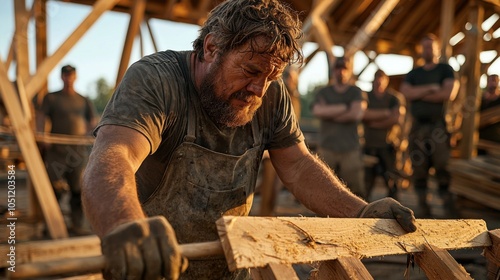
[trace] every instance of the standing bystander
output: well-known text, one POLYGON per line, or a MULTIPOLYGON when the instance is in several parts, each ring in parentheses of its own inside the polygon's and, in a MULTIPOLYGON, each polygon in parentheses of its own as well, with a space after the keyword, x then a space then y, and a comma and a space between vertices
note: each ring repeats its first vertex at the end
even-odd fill
POLYGON ((366 191, 364 185, 364 167, 358 127, 362 119, 366 106, 361 89, 349 83, 351 73, 347 66, 347 61, 343 58, 338 58, 334 64, 333 74, 334 76, 334 83, 319 90, 315 98, 312 110, 313 114, 320 119, 320 137, 318 153, 325 161, 338 175, 356 195, 366 198, 366 191))
POLYGON ((388 196, 396 198, 397 188, 397 171, 395 167, 396 153, 395 148, 389 138, 392 128, 399 123, 401 108, 405 104, 401 104, 398 92, 388 87, 389 83, 389 78, 384 71, 379 69, 375 72, 372 91, 367 94, 368 106, 363 118, 365 143, 364 148, 365 154, 375 157, 379 160, 375 165, 365 168, 365 183, 367 190, 367 197, 369 197, 374 185, 375 179, 377 175, 382 175, 388 189, 388 196))
MULTIPOLYGON (((37 124, 39 132, 45 132, 46 117, 50 120, 51 127, 50 132, 56 134, 79 136, 89 135, 95 124, 95 111, 93 106, 89 99, 76 92, 74 88, 74 83, 76 79, 76 69, 70 65, 64 65, 61 70, 61 76, 64 86, 62 90, 50 93, 45 96, 43 100, 42 107, 43 114, 38 114, 37 124)), ((56 197, 60 201, 64 192, 69 191, 70 195, 71 221, 72 225, 69 229, 70 233, 77 235, 81 235, 88 232, 84 229, 84 219, 81 200, 81 180, 84 169, 88 160, 89 150, 87 146, 81 145, 51 144, 45 144, 45 162, 48 174, 55 192, 56 197)))
POLYGON ((423 65, 412 70, 407 74, 401 87, 401 91, 409 102, 411 112, 413 119, 412 126, 409 137, 409 147, 413 170, 413 183, 418 196, 420 209, 424 210, 421 215, 428 218, 431 214, 427 201, 428 181, 430 167, 434 168, 439 190, 439 194, 444 201, 445 206, 449 211, 453 205, 452 197, 448 191, 450 176, 447 168, 447 164, 450 157, 450 140, 445 119, 447 102, 455 99, 458 89, 458 85, 453 68, 445 63, 438 63, 439 44, 435 35, 429 34, 421 40, 423 65))

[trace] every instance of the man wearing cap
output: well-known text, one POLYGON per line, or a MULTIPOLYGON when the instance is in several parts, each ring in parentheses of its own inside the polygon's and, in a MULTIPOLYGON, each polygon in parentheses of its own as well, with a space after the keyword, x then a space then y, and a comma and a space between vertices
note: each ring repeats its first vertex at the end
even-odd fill
POLYGON ((362 197, 366 197, 366 191, 364 185, 364 168, 358 128, 366 108, 366 102, 363 97, 361 89, 349 83, 351 73, 347 66, 348 61, 343 58, 338 58, 333 66, 333 84, 325 87, 319 90, 315 97, 312 109, 314 115, 320 119, 320 137, 318 153, 326 162, 330 166, 355 194, 362 197))
MULTIPOLYGON (((50 120, 51 126, 50 133, 57 134, 80 136, 88 135, 95 125, 95 110, 90 100, 76 92, 74 88, 74 83, 76 79, 76 68, 70 65, 66 65, 61 68, 61 76, 64 86, 60 91, 50 93, 45 96, 41 107, 43 114, 39 114, 37 121, 38 131, 45 132, 45 127, 46 119, 50 120)), ((81 201, 81 188, 80 183, 83 171, 88 160, 89 151, 87 146, 56 144, 45 144, 45 162, 48 174, 55 192, 56 197, 60 200, 64 192, 70 191, 71 222, 70 233, 80 235, 85 233, 83 225, 83 213, 81 201)))

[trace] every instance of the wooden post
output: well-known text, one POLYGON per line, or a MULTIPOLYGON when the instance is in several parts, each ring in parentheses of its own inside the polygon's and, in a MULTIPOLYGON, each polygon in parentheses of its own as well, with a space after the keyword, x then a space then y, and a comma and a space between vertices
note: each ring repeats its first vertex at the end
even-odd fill
POLYGON ((352 256, 344 256, 334 260, 326 261, 322 262, 314 279, 319 280, 337 279, 340 280, 359 279, 363 279, 368 280, 373 278, 368 271, 361 261, 357 258, 352 256))
POLYGON ((130 12, 131 16, 126 37, 117 76, 116 83, 115 85, 118 86, 125 73, 128 66, 133 45, 136 36, 138 32, 143 18, 146 5, 146 0, 135 0, 134 4, 130 12))
POLYGON ((425 243, 423 252, 415 254, 415 261, 423 271, 424 270, 428 279, 433 280, 472 280, 472 279, 465 269, 461 265, 457 263, 455 259, 450 255, 448 251, 439 248, 425 243))
POLYGON ((467 69, 466 76, 467 76, 466 91, 463 116, 462 133, 463 137, 460 143, 460 157, 464 159, 469 159, 476 156, 476 148, 478 140, 478 133, 477 128, 479 121, 479 115, 478 110, 480 103, 481 94, 479 86, 479 80, 481 75, 480 68, 479 54, 482 49, 482 32, 481 25, 484 20, 484 7, 477 1, 472 1, 469 16, 469 21, 471 28, 467 31, 466 36, 467 51, 466 55, 467 59, 466 64, 467 69))
POLYGON ((488 263, 487 267, 488 273, 488 279, 499 279, 495 277, 500 277, 500 229, 497 229, 489 231, 489 235, 493 245, 485 249, 483 254, 487 259, 488 263))
POLYGON ((277 280, 281 279, 294 280, 299 280, 297 275, 291 264, 281 264, 271 263, 263 267, 250 269, 250 274, 253 280, 277 280))
POLYGON ((443 0, 441 7, 441 30, 440 34, 441 44, 441 51, 440 62, 446 63, 452 54, 452 47, 449 42, 452 35, 453 29, 454 18, 455 8, 455 0, 443 0))
POLYGON ((15 28, 16 28, 14 37, 15 47, 15 54, 17 70, 17 75, 25 81, 29 80, 30 77, 29 68, 28 36, 27 29, 28 27, 29 15, 26 9, 25 1, 14 1, 15 15, 15 28))
MULTIPOLYGON (((47 58, 47 33, 46 10, 46 0, 35 0, 33 4, 33 16, 34 16, 36 35, 35 33, 36 43, 36 66, 39 67, 42 62, 47 58)), ((31 180, 27 180, 29 201, 28 212, 28 216, 36 220, 43 218, 40 205, 36 195, 35 189, 31 180)), ((40 90, 36 93, 36 97, 31 104, 33 115, 34 117, 32 123, 33 129, 36 130, 36 120, 38 116, 43 99, 48 91, 47 82, 45 79, 45 83, 41 86, 40 90)))

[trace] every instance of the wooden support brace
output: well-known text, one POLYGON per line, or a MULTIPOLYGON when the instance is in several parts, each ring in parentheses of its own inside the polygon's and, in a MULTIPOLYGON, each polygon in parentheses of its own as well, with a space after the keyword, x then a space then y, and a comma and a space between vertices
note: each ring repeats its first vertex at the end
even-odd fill
POLYGON ((252 268, 250 271, 252 279, 257 280, 276 280, 280 279, 295 280, 299 280, 297 275, 291 264, 281 264, 271 263, 264 267, 258 268, 252 268))
POLYGON ((321 264, 317 272, 312 279, 319 280, 337 279, 339 280, 362 279, 368 280, 373 278, 368 271, 361 261, 357 258, 352 256, 345 256, 339 258, 335 260, 325 261, 321 264))
POLYGON ((500 276, 500 229, 490 230, 489 234, 492 244, 490 247, 485 248, 483 255, 487 258, 488 262, 487 270, 488 276, 487 274, 488 279, 498 279, 500 276))
POLYGON ((20 100, 12 84, 8 78, 4 65, 0 63, 0 93, 12 123, 15 134, 29 173, 32 179, 38 199, 51 237, 55 239, 60 238, 66 238, 68 235, 61 210, 55 196, 42 159, 35 141, 35 137, 28 121, 23 114, 23 111, 20 100))
POLYGON ((462 266, 456 262, 456 260, 450 255, 448 251, 444 250, 432 245, 428 244, 424 244, 424 249, 422 252, 415 254, 415 260, 421 269, 425 272, 427 277, 431 280, 449 280, 472 279, 470 276, 462 266))

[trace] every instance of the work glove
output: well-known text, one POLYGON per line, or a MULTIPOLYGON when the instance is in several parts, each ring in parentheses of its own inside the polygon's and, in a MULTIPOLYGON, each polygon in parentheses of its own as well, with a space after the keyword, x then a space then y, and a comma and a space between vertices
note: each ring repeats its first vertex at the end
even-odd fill
POLYGON ((164 277, 167 279, 178 279, 181 273, 186 270, 188 262, 180 253, 180 248, 177 242, 174 230, 165 218, 161 216, 153 217, 130 222, 120 225, 103 237, 101 242, 102 252, 106 259, 106 265, 103 273, 104 279, 132 279, 136 280, 143 279, 160 279, 164 277))
POLYGON ((358 216, 360 218, 375 218, 396 219, 402 228, 407 232, 412 232, 416 231, 416 224, 414 214, 412 210, 402 205, 397 201, 391 198, 383 198, 367 204, 359 213, 358 216))

